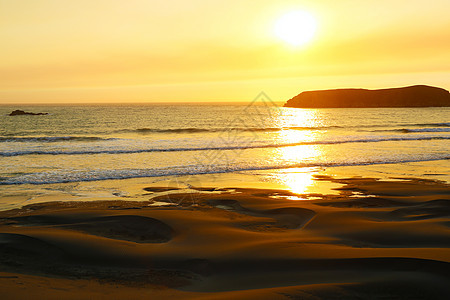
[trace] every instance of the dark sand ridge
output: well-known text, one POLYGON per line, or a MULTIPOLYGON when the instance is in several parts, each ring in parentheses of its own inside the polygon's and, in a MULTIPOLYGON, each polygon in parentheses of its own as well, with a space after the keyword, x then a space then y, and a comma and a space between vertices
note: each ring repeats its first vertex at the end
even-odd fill
MULTIPOLYGON (((337 182, 344 185, 337 195, 302 195, 303 199, 314 196, 316 200, 294 201, 284 198, 295 194, 281 190, 236 188, 232 191, 208 193, 211 189, 202 189, 201 193, 177 193, 159 196, 143 202, 106 201, 92 202, 53 202, 29 205, 19 209, 0 212, 0 288, 7 299, 16 299, 31 293, 43 299, 62 298, 75 299, 91 297, 120 299, 145 295, 154 299, 170 297, 216 299, 340 299, 445 299, 450 291, 450 187, 442 182, 418 179, 400 179, 393 181, 382 181, 371 178, 354 178, 338 179, 322 176, 316 180, 337 182), (170 206, 151 206, 155 202, 167 202, 170 206)), ((147 192, 164 192, 168 188, 147 188, 147 192)))

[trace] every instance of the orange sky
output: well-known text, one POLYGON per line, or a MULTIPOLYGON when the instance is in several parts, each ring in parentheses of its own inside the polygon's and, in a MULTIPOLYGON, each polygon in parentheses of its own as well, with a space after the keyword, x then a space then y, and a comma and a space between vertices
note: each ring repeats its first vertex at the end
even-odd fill
POLYGON ((116 0, 0 0, 0 55, 0 103, 88 102, 251 101, 261 90, 277 101, 284 101, 305 90, 350 87, 379 88, 421 84, 428 84, 450 89, 450 0, 412 0, 408 1, 390 0, 306 0, 302 1, 244 0, 189 0, 116 0), (294 10, 304 10, 314 15, 318 22, 318 29, 313 40, 300 47, 289 46, 274 35, 274 24, 284 14, 294 10))

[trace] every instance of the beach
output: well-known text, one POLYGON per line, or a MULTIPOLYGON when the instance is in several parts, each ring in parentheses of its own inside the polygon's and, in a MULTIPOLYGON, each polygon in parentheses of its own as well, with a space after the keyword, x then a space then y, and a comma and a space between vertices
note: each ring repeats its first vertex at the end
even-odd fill
POLYGON ((179 187, 159 186, 142 187, 141 201, 58 201, 38 203, 0 212, 2 246, 0 284, 5 299, 19 299, 33 292, 38 299, 56 299, 105 298, 122 299, 133 297, 196 299, 368 299, 444 299, 449 291, 449 214, 450 190, 448 184, 438 180, 414 178, 380 179, 369 177, 339 177, 321 174, 313 176, 317 185, 334 184, 326 193, 297 194, 285 189, 226 187, 193 187, 188 191, 179 187))
POLYGON ((448 108, 312 109, 283 108, 261 102, 244 105, 90 105, 30 106, 23 109, 47 115, 6 116, 13 107, 1 106, 0 155, 0 286, 3 299, 20 299, 31 296, 35 299, 126 299, 130 298, 175 299, 445 299, 449 292, 450 231, 449 226, 450 181, 448 147, 449 132, 448 108))
POLYGON ((384 1, 239 1, 110 1, 0 0, 0 35, 2 39, 0 71, 0 300, 120 299, 253 300, 291 299, 306 300, 449 300, 450 291, 450 38, 450 0, 384 1))

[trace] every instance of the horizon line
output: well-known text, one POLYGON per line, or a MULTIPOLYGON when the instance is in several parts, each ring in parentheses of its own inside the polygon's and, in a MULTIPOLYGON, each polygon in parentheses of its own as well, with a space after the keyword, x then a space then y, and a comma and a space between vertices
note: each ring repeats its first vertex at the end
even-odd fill
MULTIPOLYGON (((0 103, 0 106, 9 106, 32 105, 85 105, 208 105, 234 104, 246 105, 253 101, 185 101, 159 101, 155 102, 145 101, 123 102, 63 102, 65 103, 57 102, 31 102, 9 103, 0 103)), ((283 104, 287 101, 272 101, 278 104, 283 104)))

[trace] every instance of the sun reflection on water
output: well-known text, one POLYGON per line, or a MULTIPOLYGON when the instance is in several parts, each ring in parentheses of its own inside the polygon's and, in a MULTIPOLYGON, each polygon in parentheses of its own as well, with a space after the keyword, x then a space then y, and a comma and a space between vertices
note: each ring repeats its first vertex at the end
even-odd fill
POLYGON ((281 114, 276 116, 276 118, 272 120, 278 127, 285 128, 303 128, 307 129, 310 128, 312 129, 325 126, 323 116, 319 114, 319 111, 314 109, 300 109, 284 108, 281 114))
MULTIPOLYGON (((297 145, 299 146, 282 147, 273 149, 273 157, 287 165, 298 165, 299 167, 281 170, 277 171, 275 180, 293 192, 299 194, 310 193, 317 189, 316 182, 313 177, 319 170, 313 167, 300 167, 301 165, 316 161, 322 154, 321 147, 317 145, 297 145)), ((278 117, 275 121, 277 125, 286 129, 279 132, 275 138, 281 143, 286 144, 292 144, 315 141, 322 135, 318 128, 324 125, 322 120, 319 117, 316 110, 299 109, 301 110, 290 110, 278 117)))
POLYGON ((277 179, 284 185, 290 189, 293 193, 300 194, 308 193, 308 188, 314 184, 314 180, 313 175, 315 172, 309 168, 311 170, 306 170, 303 168, 296 168, 294 169, 289 169, 288 172, 279 173, 277 179))

